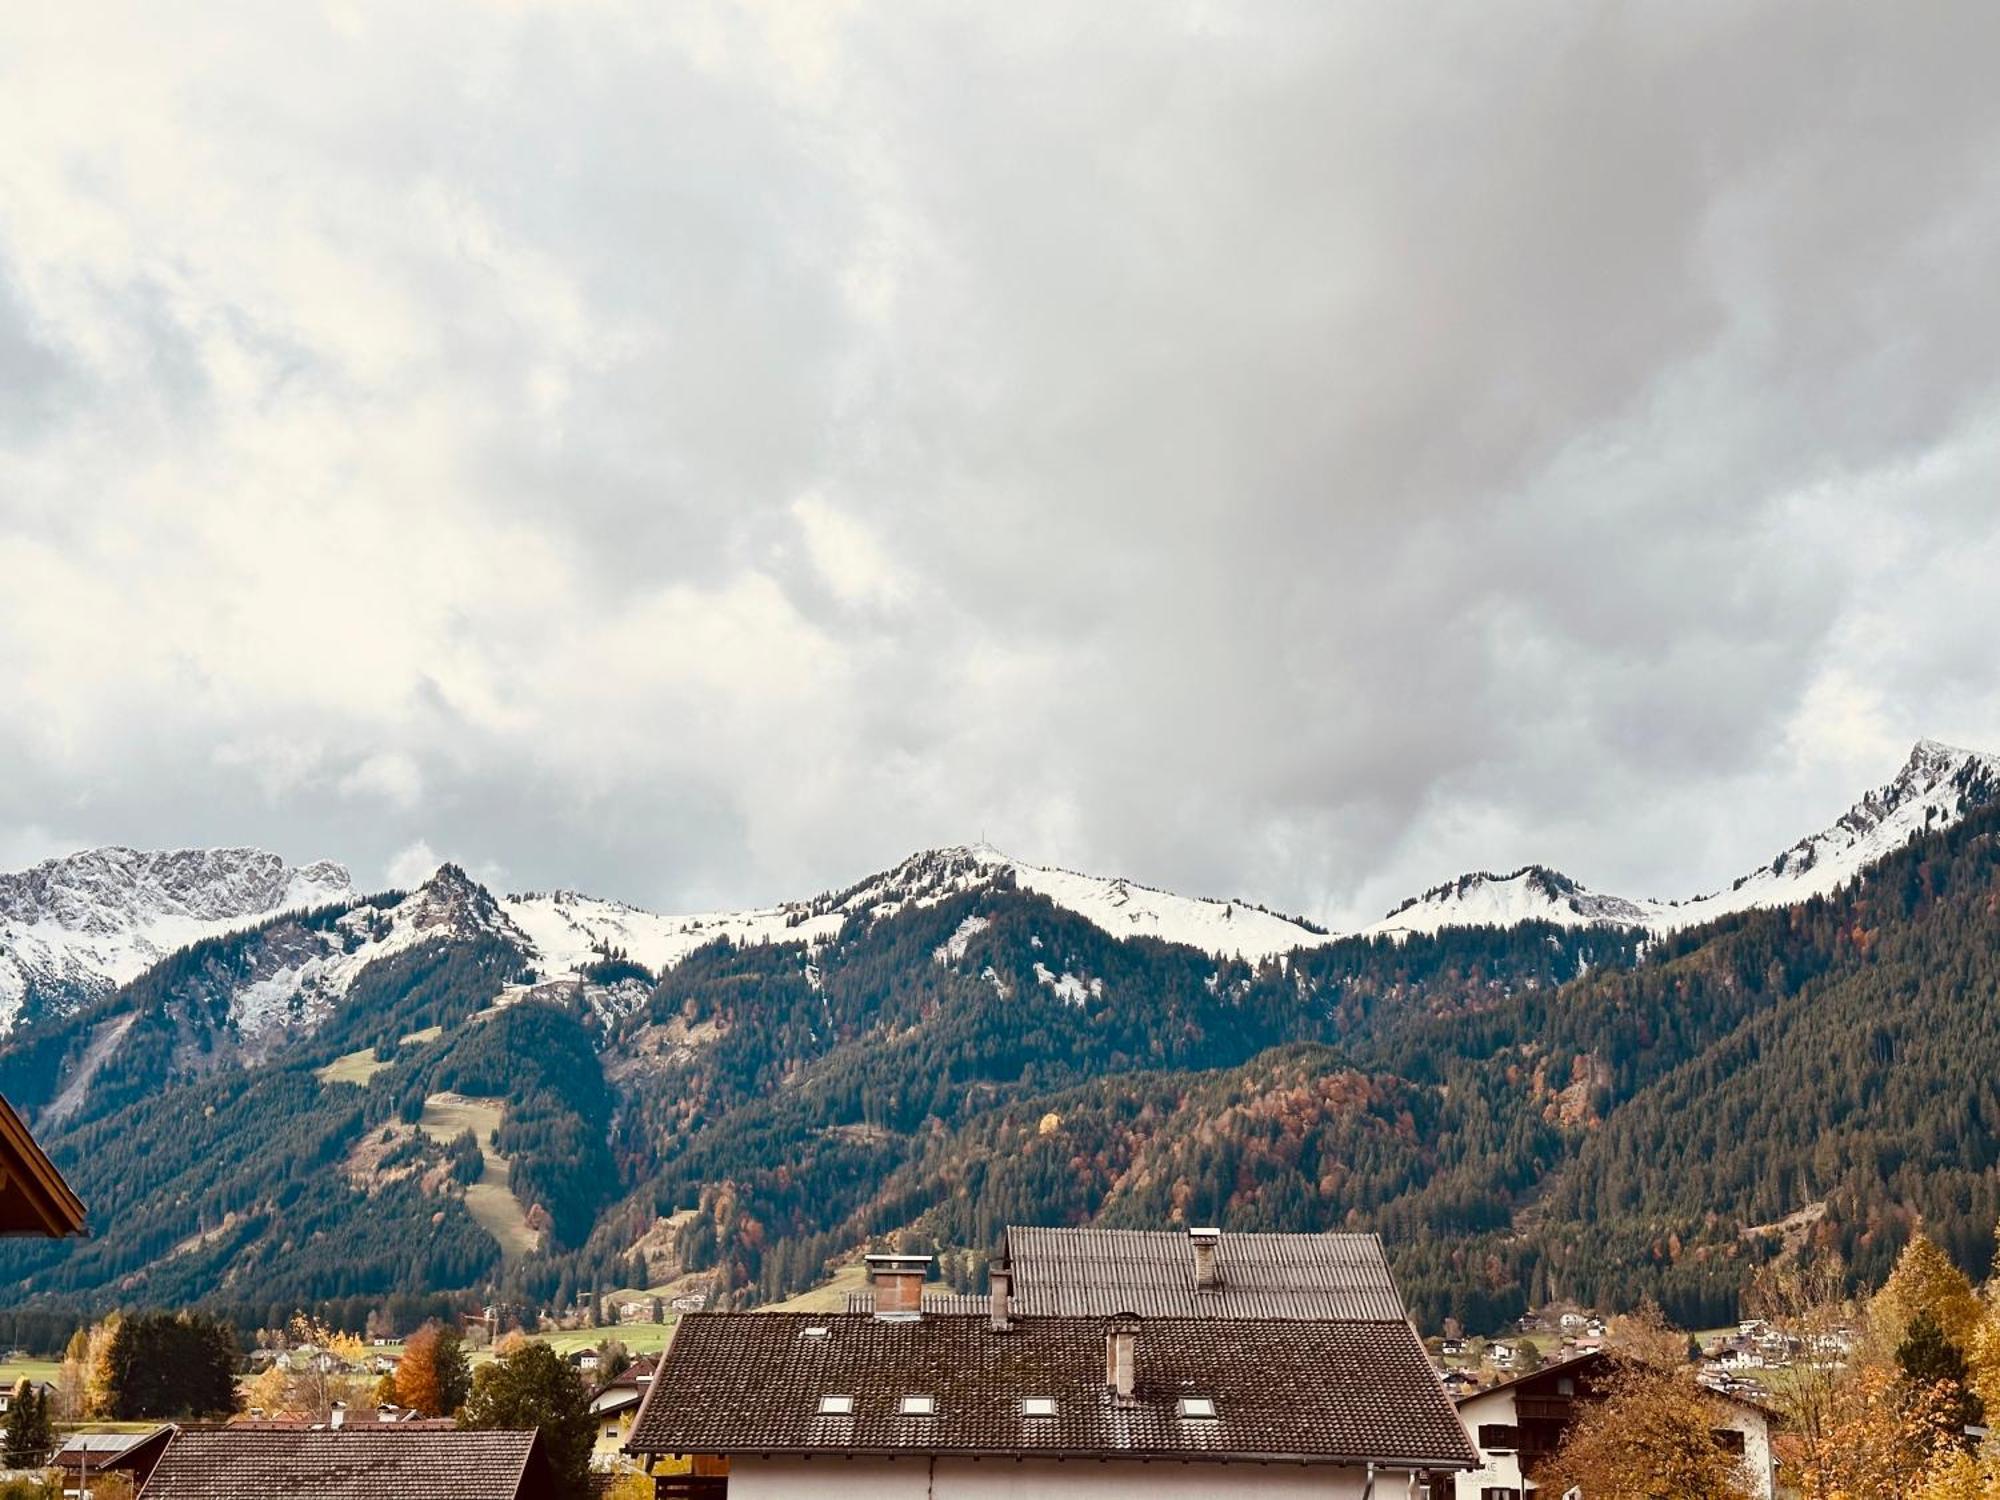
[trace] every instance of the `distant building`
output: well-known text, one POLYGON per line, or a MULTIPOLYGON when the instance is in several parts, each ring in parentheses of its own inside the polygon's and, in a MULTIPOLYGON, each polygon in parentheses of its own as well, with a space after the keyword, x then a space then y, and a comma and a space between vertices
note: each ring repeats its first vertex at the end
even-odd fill
MULTIPOLYGON (((11 1411, 14 1398, 19 1382, 12 1385, 0 1384, 0 1416, 4 1416, 11 1411)), ((52 1398, 56 1395, 55 1387, 49 1381, 32 1381, 28 1383, 31 1393, 44 1398, 52 1398)))
POLYGON ((1407 1318, 1372 1236, 1250 1236, 1241 1256, 1214 1230, 1189 1235, 1013 1230, 981 1312, 932 1312, 922 1294, 927 1257, 869 1256, 873 1310, 843 1314, 696 1314, 683 1320, 642 1404, 627 1447, 644 1457, 689 1456, 694 1473, 660 1479, 662 1497, 758 1497, 815 1494, 942 1500, 991 1496, 1302 1496, 1388 1499, 1477 1461, 1407 1318), (1340 1242, 1298 1245, 1306 1263, 1286 1266, 1271 1240, 1340 1242), (1275 1314, 1221 1311, 1224 1300, 1275 1314))
POLYGON ((654 1377, 657 1361, 646 1356, 632 1363, 598 1390, 592 1399, 591 1410, 598 1427, 593 1450, 593 1465, 604 1470, 631 1466, 624 1447, 638 1409, 654 1377))

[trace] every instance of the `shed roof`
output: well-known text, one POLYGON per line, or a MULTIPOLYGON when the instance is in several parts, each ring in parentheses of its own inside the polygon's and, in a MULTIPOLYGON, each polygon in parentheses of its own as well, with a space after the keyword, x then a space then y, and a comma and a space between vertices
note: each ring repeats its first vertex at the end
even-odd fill
POLYGON ((1010 1226, 1006 1233, 1006 1259, 1013 1273, 1012 1303, 1023 1315, 1106 1316, 1125 1310, 1153 1317, 1401 1321, 1407 1313, 1377 1235, 1348 1233, 1222 1233, 1215 1249, 1220 1285, 1213 1291, 1196 1290, 1193 1252, 1186 1233, 1121 1229, 1010 1226))
POLYGON ((1142 1319, 1135 1342, 1135 1404, 1121 1407, 1105 1385, 1106 1319, 1025 1317, 1004 1333, 992 1331, 985 1317, 947 1314, 895 1321, 854 1314, 714 1313, 684 1318, 639 1413, 628 1447, 646 1453, 910 1453, 1404 1464, 1435 1469, 1468 1467, 1477 1460, 1419 1342, 1406 1322, 1224 1320, 1208 1318, 1142 1319), (1214 1401, 1213 1419, 1184 1418, 1177 1403, 1190 1395, 1214 1401), (851 1415, 821 1415, 822 1396, 851 1396, 851 1415), (1025 1397, 1051 1397, 1055 1415, 1028 1416, 1021 1407, 1025 1397), (932 1415, 903 1415, 904 1396, 933 1397, 932 1415))

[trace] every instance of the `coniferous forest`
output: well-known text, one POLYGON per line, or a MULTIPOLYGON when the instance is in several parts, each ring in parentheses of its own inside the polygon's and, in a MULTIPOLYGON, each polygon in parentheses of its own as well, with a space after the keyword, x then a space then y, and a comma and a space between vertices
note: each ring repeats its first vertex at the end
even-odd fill
POLYGON ((119 993, 22 1028, 0 1051, 0 1090, 43 1116, 36 1129, 92 1210, 92 1239, 0 1249, 0 1341, 47 1349, 109 1307, 199 1306, 250 1330, 308 1305, 343 1327, 393 1303, 411 1323, 455 1300, 550 1306, 589 1288, 647 1284, 638 1240, 674 1215, 673 1254, 743 1304, 800 1290, 869 1238, 896 1233, 940 1250, 966 1279, 1011 1222, 1375 1230, 1384 1235, 1419 1323, 1487 1329, 1555 1296, 1617 1310, 1651 1297, 1682 1327, 1733 1320, 1749 1277, 1772 1258, 1818 1247, 1838 1252, 1857 1281, 1880 1282, 1917 1223, 1966 1269, 1991 1261, 2000 1180, 2000 809, 1917 841, 1838 894, 1661 938, 1622 928, 1448 929, 1434 936, 1345 940, 1253 966, 1146 939, 1122 940, 1008 882, 850 918, 831 942, 707 946, 658 977, 614 953, 578 983, 534 986, 530 957, 500 931, 446 932, 367 967, 334 1014, 280 1046, 253 1048, 231 1033, 226 998, 268 948, 332 926, 345 907, 288 918, 180 952, 119 993), (513 1191, 541 1234, 531 1251, 510 1254, 468 1209, 464 1189, 485 1171, 479 1143, 417 1128, 438 1095, 496 1101, 513 1191), (328 1068, 359 1055, 373 1063, 345 1080, 328 1068))

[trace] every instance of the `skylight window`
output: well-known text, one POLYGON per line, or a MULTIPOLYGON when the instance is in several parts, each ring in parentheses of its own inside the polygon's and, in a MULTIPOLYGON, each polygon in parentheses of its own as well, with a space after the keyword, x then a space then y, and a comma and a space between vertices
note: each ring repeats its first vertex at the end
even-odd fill
POLYGON ((1044 1396, 1031 1396, 1022 1398, 1021 1410, 1023 1417, 1054 1417, 1057 1413, 1055 1398, 1044 1396))
POLYGON ((819 1413, 823 1415, 833 1415, 846 1416, 852 1414, 854 1398, 849 1394, 822 1395, 819 1404, 819 1413))
POLYGON ((1183 1419, 1196 1420, 1211 1420, 1217 1417, 1216 1404, 1212 1398, 1197 1396, 1187 1396, 1179 1399, 1177 1406, 1177 1415, 1183 1419))
POLYGON ((830 1331, 828 1327, 819 1325, 806 1326, 801 1332, 801 1337, 807 1339, 824 1339, 828 1336, 830 1331))
POLYGON ((929 1416, 935 1414, 935 1398, 930 1395, 904 1395, 901 1400, 900 1411, 902 1415, 929 1416))

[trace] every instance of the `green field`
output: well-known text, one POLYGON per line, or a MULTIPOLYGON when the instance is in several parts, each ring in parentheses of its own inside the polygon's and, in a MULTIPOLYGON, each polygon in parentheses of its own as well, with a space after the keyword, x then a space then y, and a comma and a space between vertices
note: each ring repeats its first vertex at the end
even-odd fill
POLYGON ((675 1324, 671 1312, 667 1323, 636 1323, 538 1333, 530 1336, 548 1344, 560 1353, 567 1354, 583 1348, 595 1347, 607 1340, 614 1339, 623 1344, 635 1355, 659 1353, 671 1342, 675 1324))
POLYGON ((0 1363, 0 1385, 10 1390, 23 1379, 34 1381, 54 1381, 59 1368, 58 1361, 29 1359, 0 1363))
POLYGON ((829 1280, 791 1298, 756 1309, 762 1311, 796 1312, 805 1311, 842 1312, 846 1310, 848 1293, 866 1291, 867 1286, 865 1265, 857 1261, 839 1267, 829 1280))
POLYGON ((375 1073, 390 1065, 375 1058, 374 1049, 370 1047, 346 1054, 315 1071, 315 1076, 323 1083, 346 1083, 366 1087, 375 1073))
POLYGON ((504 1107, 498 1099, 476 1099, 448 1092, 427 1097, 418 1127, 435 1140, 447 1144, 470 1129, 480 1144, 485 1165, 483 1178, 464 1190, 467 1210, 501 1245, 504 1260, 510 1263, 540 1248, 540 1237, 528 1224, 525 1209, 511 1190, 511 1161, 494 1148, 493 1137, 501 1122, 504 1107))

